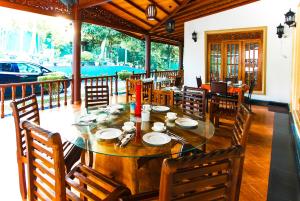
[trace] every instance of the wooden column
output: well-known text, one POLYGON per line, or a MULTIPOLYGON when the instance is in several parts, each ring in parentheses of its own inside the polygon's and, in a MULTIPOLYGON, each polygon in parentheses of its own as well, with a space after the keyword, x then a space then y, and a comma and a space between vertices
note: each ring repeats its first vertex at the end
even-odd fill
POLYGON ((82 21, 81 23, 80 15, 77 3, 73 8, 74 14, 74 19, 73 23, 74 27, 73 49, 73 84, 74 82, 73 89, 74 89, 73 96, 73 100, 75 105, 80 105, 81 103, 81 75, 80 71, 81 65, 81 27, 82 21))
POLYGON ((148 78, 150 77, 151 67, 151 39, 149 35, 145 35, 145 63, 146 77, 148 78))
POLYGON ((179 46, 179 70, 183 70, 183 43, 180 43, 179 46))

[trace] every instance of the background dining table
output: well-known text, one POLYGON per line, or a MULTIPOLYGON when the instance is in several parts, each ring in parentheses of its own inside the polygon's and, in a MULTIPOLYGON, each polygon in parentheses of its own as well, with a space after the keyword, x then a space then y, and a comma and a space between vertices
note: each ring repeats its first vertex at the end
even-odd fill
MULTIPOLYGON (((77 107, 63 111, 59 110, 51 112, 53 121, 46 123, 43 127, 51 131, 57 131, 61 134, 62 138, 87 151, 90 151, 94 156, 94 168, 102 173, 112 177, 117 181, 122 183, 128 187, 132 193, 138 193, 157 189, 159 185, 160 172, 163 159, 167 157, 176 157, 180 154, 200 148, 207 143, 207 141, 213 137, 215 130, 214 126, 209 120, 203 121, 197 120, 198 124, 196 127, 188 128, 181 127, 174 123, 166 121, 166 112, 156 112, 152 110, 150 114, 150 122, 142 122, 140 118, 130 113, 130 108, 129 104, 123 104, 123 108, 118 114, 110 114, 102 110, 100 111, 96 110, 89 112, 93 114, 87 114, 86 108, 77 107), (143 137, 146 133, 153 132, 152 127, 154 122, 161 122, 165 123, 167 131, 173 133, 177 136, 181 137, 194 148, 187 149, 183 151, 181 149, 183 143, 173 137, 171 142, 160 146, 155 146, 144 142, 143 137), (119 140, 105 141, 97 139, 96 133, 106 128, 114 128, 121 129, 124 124, 123 122, 134 121, 136 129, 134 136, 126 146, 120 147, 116 145, 119 140), (88 124, 75 124, 83 115, 95 115, 99 117, 107 115, 105 121, 102 120, 88 124)), ((169 110, 177 113, 177 117, 189 117, 182 113, 182 109, 174 107, 169 110)))

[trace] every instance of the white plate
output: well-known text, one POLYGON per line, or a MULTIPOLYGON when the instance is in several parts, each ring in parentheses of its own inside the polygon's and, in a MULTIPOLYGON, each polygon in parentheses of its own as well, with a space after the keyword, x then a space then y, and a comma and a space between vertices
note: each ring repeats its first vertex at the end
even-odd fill
POLYGON ((118 129, 112 128, 107 128, 96 132, 96 136, 97 140, 110 140, 115 139, 121 136, 122 135, 122 131, 118 129))
POLYGON ((177 118, 179 119, 175 120, 175 123, 180 126, 183 127, 189 128, 196 127, 198 124, 198 122, 194 120, 187 118, 177 118))
POLYGON ((152 106, 152 110, 159 112, 166 112, 170 110, 170 108, 166 106, 152 106))
POLYGON ((79 120, 81 122, 87 122, 88 123, 89 122, 96 121, 97 117, 96 115, 93 114, 89 115, 81 116, 79 120))
POLYGON ((158 129, 153 126, 151 129, 156 132, 164 132, 166 129, 165 125, 162 129, 158 129))
POLYGON ((145 134, 142 138, 144 142, 146 142, 148 144, 157 146, 164 145, 170 142, 171 140, 171 138, 167 135, 163 133, 155 132, 152 132, 145 134))

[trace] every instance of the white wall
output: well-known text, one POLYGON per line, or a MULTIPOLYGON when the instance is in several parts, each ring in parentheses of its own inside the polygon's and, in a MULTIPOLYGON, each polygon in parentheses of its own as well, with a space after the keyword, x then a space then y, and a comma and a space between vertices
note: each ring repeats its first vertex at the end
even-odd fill
MULTIPOLYGON (((285 36, 281 39, 278 38, 276 32, 276 28, 280 23, 284 24, 284 14, 291 8, 295 13, 299 0, 262 0, 247 5, 191 21, 185 23, 184 32, 184 55, 185 85, 192 86, 196 86, 196 75, 201 75, 204 80, 205 78, 205 45, 204 43, 205 31, 255 27, 267 26, 267 50, 266 73, 266 95, 254 95, 253 98, 263 100, 290 103, 292 52, 292 36, 293 28, 288 28, 285 24, 285 36), (198 39, 196 43, 192 40, 192 32, 194 31, 198 32, 198 39)), ((296 25, 300 26, 300 22, 296 25)))

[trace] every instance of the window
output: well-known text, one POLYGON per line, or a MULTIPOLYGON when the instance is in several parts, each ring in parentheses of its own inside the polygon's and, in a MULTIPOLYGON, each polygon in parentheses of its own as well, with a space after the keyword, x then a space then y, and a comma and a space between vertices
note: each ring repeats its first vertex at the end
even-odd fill
POLYGON ((29 64, 22 63, 18 63, 19 72, 22 73, 27 73, 40 74, 41 72, 40 68, 36 66, 29 64))
POLYGON ((264 72, 265 46, 266 28, 260 28, 234 31, 206 32, 207 44, 207 57, 206 76, 206 80, 210 81, 215 80, 226 80, 226 78, 236 78, 243 81, 243 83, 250 85, 251 80, 255 80, 255 91, 257 92, 264 93, 265 84, 264 72))

